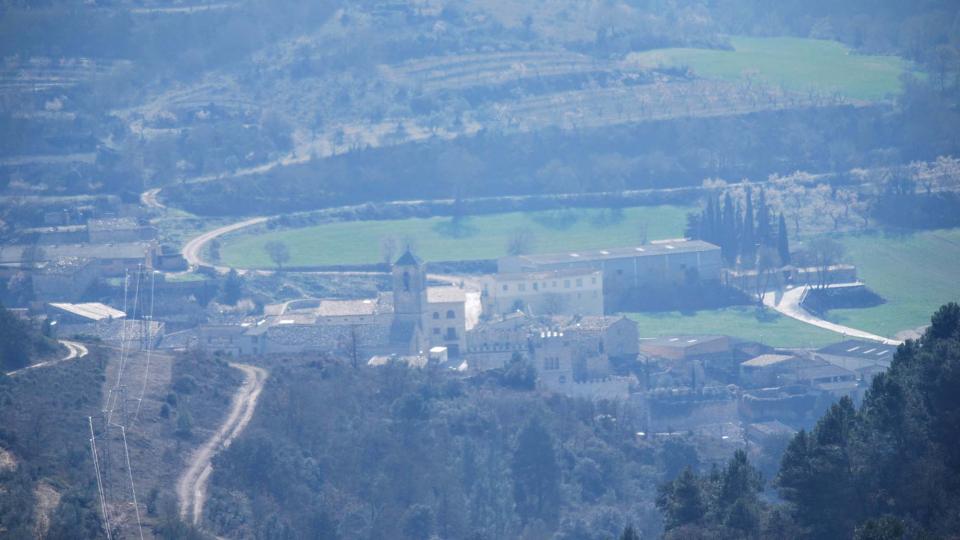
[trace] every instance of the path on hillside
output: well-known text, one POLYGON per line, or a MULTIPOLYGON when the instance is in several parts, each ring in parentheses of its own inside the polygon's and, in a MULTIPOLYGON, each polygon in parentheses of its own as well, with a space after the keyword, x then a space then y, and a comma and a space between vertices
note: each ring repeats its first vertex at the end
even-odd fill
POLYGON ((764 304, 789 317, 805 323, 840 334, 846 337, 862 339, 879 342, 888 345, 900 345, 902 341, 888 338, 857 329, 823 320, 805 309, 801 303, 802 298, 809 286, 801 286, 783 291, 782 295, 774 294, 767 294, 764 298, 764 304))
POLYGON ((201 522, 208 481, 213 469, 211 461, 216 453, 229 446, 248 424, 253 416, 259 396, 268 375, 265 369, 245 364, 229 363, 231 367, 241 370, 245 376, 244 382, 234 395, 231 409, 225 421, 209 440, 194 452, 187 468, 178 480, 176 488, 181 519, 198 526, 201 522))
POLYGON ((152 208, 161 209, 165 207, 157 198, 161 188, 152 188, 141 193, 140 198, 141 204, 147 207, 152 208))
POLYGON ((16 370, 6 373, 6 375, 12 377, 17 376, 29 370, 55 365, 67 361, 85 357, 88 353, 88 349, 82 344, 77 342, 65 340, 58 341, 67 348, 67 354, 61 358, 47 361, 35 364, 16 370))

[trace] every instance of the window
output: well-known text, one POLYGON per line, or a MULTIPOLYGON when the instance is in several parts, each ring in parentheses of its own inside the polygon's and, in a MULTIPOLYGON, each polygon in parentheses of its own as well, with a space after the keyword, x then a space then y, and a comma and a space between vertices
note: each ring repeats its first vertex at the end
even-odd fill
POLYGON ((439 335, 441 331, 441 329, 437 327, 438 328, 433 328, 433 334, 435 335, 439 335))
POLYGON ((456 317, 455 312, 452 310, 448 310, 446 313, 446 318, 449 319, 455 319, 456 317))
POLYGON ((522 283, 518 284, 518 290, 521 291, 521 292, 526 290, 526 285, 525 283, 522 283))
POLYGON ((564 280, 564 288, 570 288, 571 284, 570 280, 564 280))
POLYGON ((583 286, 583 282, 582 278, 577 278, 576 281, 576 287, 580 288, 581 287, 583 286))
POLYGON ((502 290, 504 291, 508 291, 509 289, 509 285, 505 284, 502 286, 502 290))
POLYGON ((544 370, 559 370, 559 357, 548 357, 544 359, 544 370))
POLYGON ((457 336, 456 329, 452 327, 448 327, 446 332, 445 339, 448 340, 456 340, 457 336))
POLYGON ((440 315, 439 312, 433 312, 433 316, 432 314, 433 319, 440 319, 440 315))
POLYGON ((562 375, 562 376, 558 377, 560 378, 558 379, 561 384, 564 384, 566 381, 566 377, 562 375))
POLYGON ((591 284, 595 284, 594 285, 598 282, 597 281, 596 277, 592 277, 591 280, 591 284))
POLYGON ((539 283, 535 282, 531 285, 533 286, 533 290, 535 291, 539 290, 539 283))

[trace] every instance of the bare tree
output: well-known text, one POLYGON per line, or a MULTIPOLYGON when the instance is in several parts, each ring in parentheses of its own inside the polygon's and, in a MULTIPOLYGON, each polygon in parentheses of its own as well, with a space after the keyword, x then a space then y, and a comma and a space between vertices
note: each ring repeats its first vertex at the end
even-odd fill
POLYGON ((264 249, 272 261, 277 265, 278 269, 282 269, 284 263, 288 262, 290 258, 289 249, 285 243, 281 241, 269 241, 264 245, 264 249))
POLYGON ((507 253, 514 256, 528 254, 532 252, 535 239, 532 231, 526 228, 522 228, 514 231, 507 244, 507 253))
POLYGON ((392 264, 396 255, 398 245, 397 241, 393 236, 381 238, 381 254, 383 262, 388 265, 392 264))
POLYGON ((823 289, 829 285, 831 280, 830 273, 832 267, 840 262, 844 255, 845 251, 844 247, 840 242, 828 237, 819 237, 811 242, 809 250, 809 254, 816 268, 818 277, 817 288, 823 289))

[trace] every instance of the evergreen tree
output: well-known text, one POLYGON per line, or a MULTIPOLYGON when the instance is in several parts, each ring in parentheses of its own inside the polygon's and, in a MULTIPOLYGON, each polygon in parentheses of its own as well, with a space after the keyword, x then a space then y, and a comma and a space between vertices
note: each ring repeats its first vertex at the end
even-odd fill
POLYGON ((673 481, 659 486, 656 504, 659 510, 664 514, 666 530, 700 522, 706 514, 706 507, 700 481, 697 475, 687 468, 673 481))
POLYGON ((765 191, 761 188, 759 195, 756 217, 757 221, 756 240, 760 246, 773 246, 774 241, 770 211, 766 202, 765 191))
POLYGON ((540 519, 549 524, 555 523, 558 517, 561 497, 560 490, 560 471, 555 453, 553 439, 543 424, 538 419, 533 419, 521 430, 513 457, 512 466, 514 481, 514 495, 517 511, 524 523, 528 523, 536 519, 540 519))
POLYGON ((640 540, 640 536, 639 534, 632 525, 628 525, 624 530, 620 537, 620 540, 640 540))
POLYGON ((724 197, 724 201, 721 226, 722 234, 721 242, 722 256, 727 265, 731 266, 735 265, 737 256, 737 241, 736 212, 731 195, 727 192, 724 197))
POLYGON ((230 305, 235 305, 240 300, 242 293, 243 278, 239 275, 235 269, 231 269, 224 280, 221 285, 220 298, 223 303, 230 305))
POLYGON ((746 191, 746 199, 745 208, 740 235, 741 253, 741 264, 746 267, 751 268, 755 261, 757 248, 752 197, 752 190, 748 187, 746 191))
POLYGON ((777 240, 777 248, 781 263, 782 265, 790 265, 790 253, 788 233, 784 216, 781 212, 779 216, 777 240))

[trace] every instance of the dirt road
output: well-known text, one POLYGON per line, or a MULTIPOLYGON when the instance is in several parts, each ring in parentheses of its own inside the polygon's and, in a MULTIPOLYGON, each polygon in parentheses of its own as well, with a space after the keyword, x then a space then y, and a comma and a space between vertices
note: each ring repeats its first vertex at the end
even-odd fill
POLYGON ((161 188, 155 188, 148 190, 141 193, 140 198, 141 204, 147 207, 160 209, 165 207, 157 198, 161 188))
POLYGON ((6 375, 12 377, 17 376, 29 370, 55 365, 67 361, 84 357, 88 354, 88 350, 83 344, 66 340, 59 340, 59 342, 67 348, 67 354, 61 358, 40 363, 29 366, 13 371, 7 373, 6 375))
POLYGON ((227 418, 214 435, 192 454, 187 468, 178 480, 176 488, 181 519, 196 525, 201 524, 207 486, 212 469, 211 459, 216 453, 225 448, 242 432, 252 418, 256 407, 257 401, 268 375, 264 369, 244 364, 233 363, 229 365, 244 372, 245 380, 234 396, 232 406, 227 418))
POLYGON ((781 295, 768 294, 764 298, 764 304, 787 316, 808 324, 832 331, 847 337, 879 342, 888 345, 900 345, 902 341, 891 339, 853 328, 830 322, 819 318, 805 309, 801 304, 802 297, 807 288, 803 286, 785 290, 781 295))

